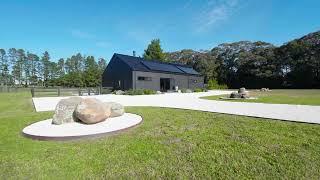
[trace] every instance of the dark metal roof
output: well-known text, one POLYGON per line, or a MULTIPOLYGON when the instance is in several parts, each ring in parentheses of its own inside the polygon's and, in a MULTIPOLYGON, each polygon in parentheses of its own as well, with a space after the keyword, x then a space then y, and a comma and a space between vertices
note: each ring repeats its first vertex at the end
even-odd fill
POLYGON ((134 71, 156 72, 160 72, 171 73, 189 75, 201 75, 191 67, 186 65, 170 63, 166 63, 152 60, 146 60, 140 57, 137 57, 119 54, 115 53, 113 57, 116 57, 124 62, 134 71))

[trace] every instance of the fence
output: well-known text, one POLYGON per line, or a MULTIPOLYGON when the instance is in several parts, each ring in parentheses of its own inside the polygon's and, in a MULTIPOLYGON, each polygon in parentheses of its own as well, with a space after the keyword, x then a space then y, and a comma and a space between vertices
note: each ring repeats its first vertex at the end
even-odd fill
POLYGON ((0 93, 10 93, 25 92, 29 92, 30 90, 30 88, 21 87, 7 86, 0 86, 0 93))
POLYGON ((24 87, 4 86, 0 86, 0 93, 13 93, 26 92, 30 93, 31 92, 32 97, 36 97, 65 96, 88 96, 92 95, 109 94, 112 92, 110 88, 100 87, 95 87, 77 88, 57 87, 24 87))
POLYGON ((108 88, 97 87, 77 88, 69 88, 55 87, 52 87, 48 88, 32 88, 30 89, 32 97, 41 97, 60 96, 88 96, 92 95, 109 94, 111 93, 111 90, 108 88))

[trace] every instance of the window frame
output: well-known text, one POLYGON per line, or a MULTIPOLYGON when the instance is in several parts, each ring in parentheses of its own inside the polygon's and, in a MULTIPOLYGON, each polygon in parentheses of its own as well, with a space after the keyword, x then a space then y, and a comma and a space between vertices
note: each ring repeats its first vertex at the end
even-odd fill
POLYGON ((139 81, 152 81, 152 77, 140 76, 138 76, 137 79, 139 81))

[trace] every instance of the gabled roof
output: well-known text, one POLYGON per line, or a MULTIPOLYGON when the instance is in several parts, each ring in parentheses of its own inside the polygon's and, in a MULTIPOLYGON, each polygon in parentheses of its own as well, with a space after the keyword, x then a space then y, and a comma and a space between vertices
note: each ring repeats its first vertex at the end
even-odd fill
POLYGON ((115 53, 113 56, 114 59, 116 57, 126 63, 133 71, 157 72, 172 73, 176 74, 193 75, 201 75, 191 67, 186 65, 171 63, 166 63, 153 60, 146 60, 140 57, 137 57, 120 54, 115 53))

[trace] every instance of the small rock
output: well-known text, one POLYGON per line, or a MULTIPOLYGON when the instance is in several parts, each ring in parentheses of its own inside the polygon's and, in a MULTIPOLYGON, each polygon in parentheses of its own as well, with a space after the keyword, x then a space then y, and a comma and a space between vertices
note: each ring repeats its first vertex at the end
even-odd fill
POLYGON ((59 124, 69 123, 77 121, 77 119, 74 115, 74 111, 76 107, 83 99, 79 97, 71 97, 69 98, 60 100, 55 109, 55 113, 53 117, 52 124, 61 125, 59 124))
POLYGON ((106 107, 107 108, 111 109, 111 112, 110 117, 116 117, 121 116, 125 113, 124 106, 119 103, 113 102, 105 102, 103 103, 106 107))
POLYGON ((125 92, 121 90, 118 90, 114 93, 117 95, 123 95, 125 92))
POLYGON ((260 92, 261 91, 267 92, 272 90, 269 89, 269 88, 261 88, 260 92))
POLYGON ((245 93, 246 91, 247 90, 243 87, 239 89, 238 92, 238 93, 242 94, 240 93, 245 93))
POLYGON ((106 107, 102 102, 94 98, 87 98, 83 100, 77 106, 75 110, 75 116, 81 121, 86 124, 92 124, 104 121, 105 120, 109 117, 110 117, 111 111, 111 109, 106 107))
POLYGON ((250 98, 250 96, 249 92, 245 91, 247 92, 241 93, 240 92, 241 98, 250 98))
POLYGON ((238 91, 239 96, 240 94, 240 98, 250 98, 249 92, 247 91, 246 90, 243 86, 242 89, 241 87, 238 91))
POLYGON ((236 92, 232 92, 229 97, 232 98, 241 98, 241 95, 240 94, 236 92))
POLYGON ((192 93, 193 91, 189 89, 186 89, 186 93, 192 93))

